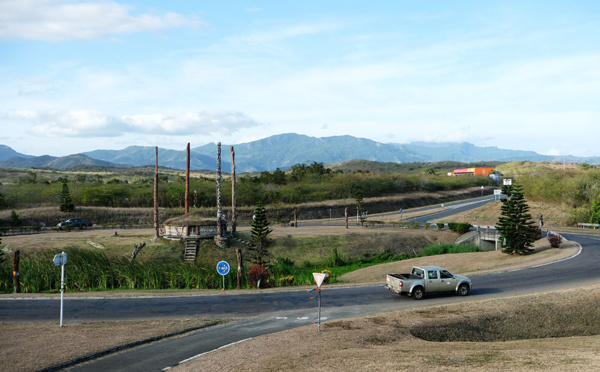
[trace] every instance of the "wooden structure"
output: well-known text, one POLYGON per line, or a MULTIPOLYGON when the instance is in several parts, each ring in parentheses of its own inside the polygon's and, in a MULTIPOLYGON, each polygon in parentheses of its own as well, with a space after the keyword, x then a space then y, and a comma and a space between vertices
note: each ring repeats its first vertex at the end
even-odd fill
MULTIPOLYGON (((219 238, 218 233, 217 219, 211 218, 206 218, 192 212, 181 216, 175 217, 165 221, 163 225, 164 229, 164 233, 163 238, 167 239, 176 240, 184 239, 186 248, 184 255, 186 261, 195 261, 200 239, 214 239, 216 244, 220 245, 227 244, 227 239, 219 238)), ((221 231, 227 231, 227 221, 221 218, 221 231)))

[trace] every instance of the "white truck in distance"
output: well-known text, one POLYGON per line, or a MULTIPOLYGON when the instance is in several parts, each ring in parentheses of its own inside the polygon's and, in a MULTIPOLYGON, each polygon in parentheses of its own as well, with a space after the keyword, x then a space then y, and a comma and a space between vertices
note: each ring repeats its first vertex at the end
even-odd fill
POLYGON ((401 295, 407 295, 416 300, 422 299, 426 293, 435 292, 454 292, 461 296, 467 296, 471 288, 471 280, 467 277, 459 275, 454 275, 444 268, 437 266, 423 266, 419 267, 413 267, 410 274, 387 274, 387 281, 386 288, 401 295))

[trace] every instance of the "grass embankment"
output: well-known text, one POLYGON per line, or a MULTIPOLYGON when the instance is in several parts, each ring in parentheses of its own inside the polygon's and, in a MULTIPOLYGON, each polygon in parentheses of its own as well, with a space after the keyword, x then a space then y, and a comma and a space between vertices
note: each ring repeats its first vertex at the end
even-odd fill
MULTIPOLYGON (((533 370, 556 371, 581 371, 600 364, 600 357, 597 351, 600 345, 600 319, 598 312, 600 305, 600 285, 584 288, 508 298, 429 307, 348 319, 323 322, 321 334, 317 334, 316 326, 309 326, 260 337, 216 351, 173 369, 178 372, 219 369, 225 371, 304 371, 309 369, 317 371, 348 370, 388 371, 409 369, 435 371, 528 371, 533 370)), ((397 301, 411 301, 400 297, 397 301)))
MULTIPOLYGON (((179 256, 162 251, 162 257, 157 257, 157 251, 162 246, 155 244, 149 248, 150 258, 130 261, 127 251, 120 250, 119 255, 114 247, 108 253, 101 249, 68 247, 61 250, 54 248, 23 255, 20 266, 20 276, 21 288, 24 293, 57 292, 60 288, 60 279, 57 275, 52 260, 55 254, 65 251, 68 257, 68 274, 65 281, 65 285, 68 291, 90 291, 120 289, 213 289, 222 287, 222 277, 215 271, 215 263, 224 258, 207 258, 217 255, 232 256, 234 250, 216 249, 207 241, 201 248, 200 259, 194 263, 183 262, 179 256)), ((283 241, 276 243, 273 250, 278 252, 295 250, 294 257, 304 252, 306 257, 316 257, 306 252, 322 249, 327 252, 316 261, 305 260, 299 265, 288 257, 279 256, 269 264, 271 279, 262 286, 308 285, 313 283, 313 271, 321 272, 326 270, 331 273, 330 282, 336 282, 342 274, 381 263, 405 260, 416 256, 450 253, 472 252, 479 249, 474 246, 434 246, 425 249, 413 246, 412 253, 387 251, 380 253, 375 250, 362 250, 362 254, 353 251, 353 244, 348 244, 346 239, 350 238, 359 243, 366 238, 375 238, 358 234, 316 238, 287 238, 283 241)), ((9 262, 5 262, 0 273, 0 291, 12 292, 11 268, 9 262)), ((226 289, 236 288, 236 271, 232 270, 226 277, 226 289)), ((250 288, 251 281, 248 277, 246 267, 242 270, 242 281, 244 288, 250 288)), ((162 243, 172 251, 181 249, 169 241, 162 243)), ((376 239, 386 239, 380 236, 376 239)))

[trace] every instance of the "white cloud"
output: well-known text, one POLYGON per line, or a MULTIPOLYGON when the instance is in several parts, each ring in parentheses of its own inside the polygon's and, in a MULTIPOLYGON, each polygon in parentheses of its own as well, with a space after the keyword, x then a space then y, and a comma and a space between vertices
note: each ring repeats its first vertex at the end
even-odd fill
POLYGON ((5 116, 8 120, 31 123, 31 133, 37 136, 48 137, 114 137, 123 135, 127 133, 142 133, 154 135, 177 135, 227 133, 236 132, 242 128, 248 128, 260 125, 256 121, 240 112, 228 110, 214 111, 188 112, 172 116, 157 114, 142 114, 119 117, 112 116, 95 110, 72 110, 61 112, 41 112, 33 110, 17 110, 8 112, 5 116))
POLYGON ((216 111, 188 112, 173 116, 157 115, 138 115, 124 116, 123 121, 129 125, 132 131, 141 131, 149 133, 161 133, 179 135, 197 133, 224 133, 237 131, 241 128, 253 127, 259 124, 249 117, 240 112, 224 110, 216 111))
POLYGON ((0 14, 0 39, 22 39, 51 41, 74 40, 83 40, 104 38, 114 35, 120 35, 138 32, 151 32, 174 28, 191 28, 207 25, 195 17, 187 17, 180 14, 169 12, 161 15, 155 14, 147 14, 133 15, 129 7, 114 2, 106 1, 81 2, 69 0, 6 0, 2 2, 0 14))
POLYGON ((92 110, 71 110, 64 112, 40 113, 26 115, 20 115, 24 119, 34 119, 34 124, 31 129, 32 133, 39 136, 54 137, 108 137, 122 134, 120 120, 100 112, 92 110))

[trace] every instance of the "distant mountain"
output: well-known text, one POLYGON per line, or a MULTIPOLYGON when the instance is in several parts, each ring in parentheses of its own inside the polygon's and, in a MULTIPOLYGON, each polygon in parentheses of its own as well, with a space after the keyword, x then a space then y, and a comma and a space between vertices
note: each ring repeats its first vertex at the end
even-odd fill
POLYGON ((33 156, 22 154, 14 150, 10 147, 5 145, 0 145, 0 161, 8 160, 9 159, 14 157, 29 158, 33 157, 33 156))
MULTIPOLYGON (((242 144, 234 145, 236 164, 236 171, 245 172, 271 170, 278 168, 285 169, 297 164, 309 164, 313 162, 318 162, 326 164, 355 159, 399 163, 416 162, 425 160, 419 155, 408 151, 401 146, 385 144, 366 139, 349 136, 339 136, 318 138, 290 133, 272 136, 264 139, 242 144)), ((200 147, 193 148, 191 152, 208 155, 215 154, 216 144, 208 144, 200 147)), ((222 145, 222 148, 229 148, 229 145, 222 145)))
MULTIPOLYGON (((474 164, 478 162, 542 161, 551 161, 600 164, 600 157, 551 156, 538 154, 532 151, 523 151, 502 149, 495 147, 479 147, 469 143, 437 143, 415 142, 406 144, 390 143, 386 144, 366 139, 349 136, 317 137, 289 133, 277 135, 251 142, 234 145, 237 172, 273 171, 277 168, 287 169, 296 164, 308 164, 315 162, 330 164, 359 160, 366 164, 373 162, 389 163, 388 168, 393 164, 437 162, 448 161, 474 164)), ((51 156, 34 157, 18 153, 9 147, 0 144, 0 167, 15 167, 19 168, 42 167, 61 169, 66 169, 80 165, 101 166, 153 166, 155 162, 155 146, 131 146, 121 150, 96 150, 77 155, 56 158, 51 156), (12 155, 5 159, 1 157, 12 155)), ((216 170, 217 144, 211 143, 191 149, 190 166, 192 170, 216 170)), ((159 148, 159 166, 183 170, 186 166, 186 151, 159 148)), ((222 170, 229 173, 231 168, 229 145, 222 145, 222 170)), ((356 163, 348 166, 356 168, 356 163)))
POLYGON ((550 161, 597 164, 600 164, 600 157, 586 157, 542 155, 532 151, 513 150, 503 149, 494 146, 486 147, 479 147, 467 142, 457 143, 441 143, 414 142, 407 144, 395 144, 395 145, 416 153, 427 159, 426 161, 434 162, 445 161, 454 161, 471 163, 481 161, 497 161, 501 162, 520 161, 531 161, 535 162, 546 161, 550 161))
POLYGON ((111 167, 115 167, 124 166, 109 162, 93 159, 87 156, 80 154, 76 154, 63 157, 54 157, 46 155, 45 156, 22 158, 24 157, 14 157, 0 162, 0 167, 25 168, 47 168, 63 170, 82 165, 87 165, 111 167))
MULTIPOLYGON (((154 146, 130 146, 122 150, 98 150, 82 153, 93 158, 120 164, 126 164, 134 166, 155 165, 156 150, 154 146)), ((186 160, 187 156, 185 150, 179 150, 165 149, 159 147, 158 161, 160 166, 178 169, 186 169, 186 160)), ((190 152, 190 168, 194 170, 216 169, 216 145, 213 145, 211 154, 207 155, 190 152)), ((230 162, 222 161, 222 169, 225 171, 231 170, 231 166, 230 162)), ((222 156, 222 160, 229 158, 222 156)))
POLYGON ((496 147, 479 147, 467 142, 459 143, 436 143, 414 142, 407 144, 397 144, 397 145, 419 154, 424 157, 427 161, 435 162, 440 161, 455 161, 462 162, 485 161, 510 161, 519 160, 550 161, 553 157, 538 154, 532 151, 524 151, 500 149, 496 147))

